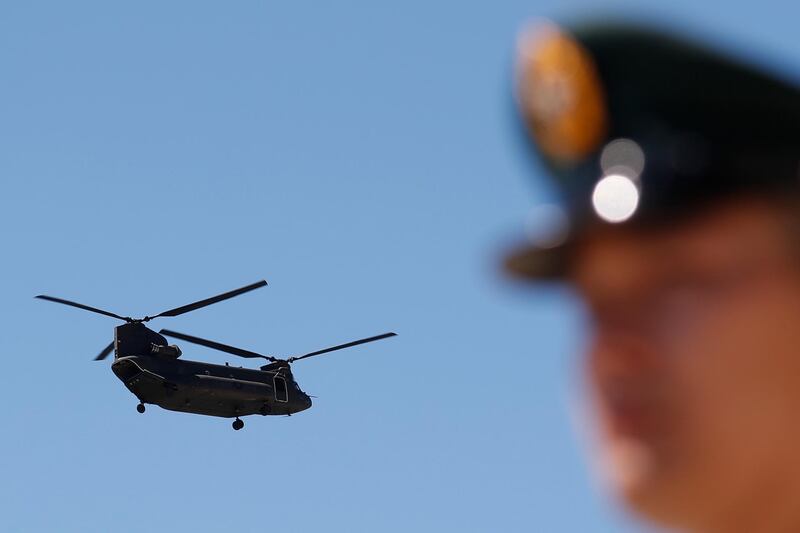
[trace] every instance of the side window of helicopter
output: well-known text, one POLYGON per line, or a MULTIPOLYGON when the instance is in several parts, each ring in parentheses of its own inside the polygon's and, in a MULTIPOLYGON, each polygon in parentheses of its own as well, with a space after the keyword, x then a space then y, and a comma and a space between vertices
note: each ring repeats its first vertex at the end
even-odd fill
POLYGON ((286 382, 284 378, 280 376, 275 376, 274 381, 275 399, 279 402, 288 402, 288 394, 287 389, 286 382))

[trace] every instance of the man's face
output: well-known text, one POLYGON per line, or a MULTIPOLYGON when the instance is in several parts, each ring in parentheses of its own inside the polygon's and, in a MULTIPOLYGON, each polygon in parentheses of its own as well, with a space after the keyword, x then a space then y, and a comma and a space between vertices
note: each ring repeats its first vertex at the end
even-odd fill
POLYGON ((800 289, 800 273, 785 225, 768 205, 752 201, 727 204, 674 228, 639 233, 611 227, 592 231, 578 247, 571 278, 586 303, 593 326, 585 365, 599 442, 599 463, 611 485, 636 511, 665 524, 706 528, 735 506, 783 490, 800 478, 800 289))

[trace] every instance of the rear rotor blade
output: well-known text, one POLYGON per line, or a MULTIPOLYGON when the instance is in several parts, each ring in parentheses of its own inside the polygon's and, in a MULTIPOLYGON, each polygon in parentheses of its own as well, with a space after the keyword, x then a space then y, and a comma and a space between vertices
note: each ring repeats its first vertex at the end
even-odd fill
POLYGON ((231 291, 209 298, 190 304, 186 305, 163 312, 151 317, 147 317, 144 321, 159 317, 173 317, 217 303, 267 285, 266 280, 262 280, 256 283, 231 291))
POLYGON ((109 345, 104 348, 94 360, 99 361, 105 359, 111 352, 114 348, 114 341, 112 341, 109 345))
POLYGON ((62 304, 93 312, 114 318, 130 322, 132 319, 129 317, 123 317, 114 313, 82 304, 59 298, 43 295, 37 295, 35 298, 62 304))
POLYGON ((296 357, 291 357, 287 359, 288 362, 292 362, 310 357, 350 347, 391 337, 397 334, 393 332, 389 332, 384 334, 355 341, 335 346, 296 357))
POLYGON ((163 329, 158 332, 163 335, 171 337, 211 348, 234 355, 246 358, 262 358, 271 361, 276 361, 276 358, 264 355, 216 342, 180 333, 165 329, 163 329))

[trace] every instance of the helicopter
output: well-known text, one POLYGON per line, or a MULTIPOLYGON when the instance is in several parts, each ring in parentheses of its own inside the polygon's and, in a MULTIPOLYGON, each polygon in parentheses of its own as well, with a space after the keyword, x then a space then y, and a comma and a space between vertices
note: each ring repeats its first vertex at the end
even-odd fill
POLYGON ((240 417, 251 415, 290 415, 311 408, 311 397, 301 390, 290 371, 292 362, 346 348, 395 336, 394 331, 338 345, 297 356, 279 358, 164 329, 156 332, 144 324, 155 318, 178 316, 240 295, 267 285, 264 279, 253 284, 144 318, 132 318, 68 300, 40 294, 36 298, 70 306, 118 319, 126 322, 114 328, 114 340, 93 359, 100 362, 114 350, 114 361, 111 366, 112 371, 138 399, 137 411, 143 414, 146 410, 145 404, 157 405, 167 410, 229 418, 234 418, 232 428, 238 431, 245 426, 240 417), (257 369, 237 367, 181 359, 182 351, 178 346, 169 344, 164 335, 246 358, 261 358, 269 362, 257 369))

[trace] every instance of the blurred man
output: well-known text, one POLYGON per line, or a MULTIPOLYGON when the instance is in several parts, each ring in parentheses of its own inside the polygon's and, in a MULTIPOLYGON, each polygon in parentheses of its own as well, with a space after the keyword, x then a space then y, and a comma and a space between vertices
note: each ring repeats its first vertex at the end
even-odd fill
POLYGON ((545 27, 521 39, 517 98, 525 128, 562 197, 569 232, 555 227, 559 242, 550 237, 528 245, 509 256, 507 266, 515 275, 532 280, 562 280, 572 285, 586 304, 592 328, 585 356, 585 372, 597 433, 598 461, 607 482, 632 510, 656 524, 694 532, 800 532, 800 91, 789 83, 684 40, 655 31, 625 25, 573 28, 545 27))

